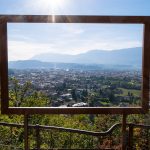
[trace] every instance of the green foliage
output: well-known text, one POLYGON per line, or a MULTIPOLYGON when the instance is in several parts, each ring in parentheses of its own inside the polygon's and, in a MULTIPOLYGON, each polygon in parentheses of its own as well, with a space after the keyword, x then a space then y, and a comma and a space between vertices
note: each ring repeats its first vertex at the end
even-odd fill
POLYGON ((9 91, 9 99, 10 97, 9 103, 10 101, 9 105, 13 107, 41 107, 50 106, 51 102, 49 98, 43 93, 39 91, 37 91, 33 89, 32 90, 32 86, 31 82, 27 81, 25 84, 21 85, 16 78, 10 78, 10 85, 12 86, 9 91))
MULTIPOLYGON (((29 123, 34 125, 38 124, 50 126, 56 126, 70 128, 86 130, 93 131, 105 131, 109 129, 113 124, 121 122, 121 115, 85 115, 81 114, 79 115, 31 115, 29 118, 29 123)), ((36 91, 32 89, 32 84, 29 82, 24 83, 26 84, 20 85, 19 83, 15 78, 11 78, 10 81, 13 88, 9 91, 10 101, 10 106, 24 107, 25 106, 31 107, 38 106, 50 106, 51 101, 44 93, 36 91)), ((71 137, 71 148, 75 149, 84 147, 85 148, 91 148, 92 137, 78 134, 72 134, 64 132, 52 131, 41 131, 40 135, 41 137, 41 148, 45 148, 47 149, 51 147, 70 148, 70 144, 69 142, 71 137)), ((0 136, 1 142, 7 145, 14 145, 17 147, 23 147, 24 132, 23 129, 14 128, 14 126, 10 131, 10 127, 6 127, 0 126, 0 136)), ((130 115, 127 117, 128 122, 150 124, 150 113, 145 115, 130 115)), ((0 122, 14 123, 23 124, 23 116, 13 115, 0 115, 0 122)), ((91 100, 91 106, 97 101, 109 103, 112 98, 108 99, 109 98, 104 98, 96 99, 97 96, 96 93, 89 93, 85 90, 82 94, 85 98, 88 94, 90 98, 86 100, 91 100)), ((35 140, 35 131, 30 130, 30 144, 31 148, 35 148, 36 144, 35 140)), ((113 138, 117 135, 120 136, 120 131, 114 131, 113 138)), ((110 91, 110 97, 115 96, 110 91)), ((73 94, 75 98, 75 90, 72 94, 73 94)), ((101 95, 103 91, 101 89, 100 93, 101 95)))

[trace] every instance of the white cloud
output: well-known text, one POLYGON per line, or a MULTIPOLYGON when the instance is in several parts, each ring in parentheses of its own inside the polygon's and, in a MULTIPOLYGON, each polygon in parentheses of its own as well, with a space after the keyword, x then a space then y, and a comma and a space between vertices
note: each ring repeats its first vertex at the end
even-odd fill
POLYGON ((65 32, 69 35, 78 35, 84 33, 84 29, 79 27, 79 26, 76 25, 76 26, 69 24, 66 26, 68 27, 64 26, 63 30, 64 28, 64 32, 65 32))
POLYGON ((53 45, 45 43, 32 43, 25 41, 9 41, 8 44, 8 52, 9 60, 23 60, 28 59, 32 57, 37 54, 48 52, 52 49, 53 45))
POLYGON ((88 40, 80 41, 76 40, 72 41, 63 41, 59 42, 55 41, 56 42, 52 44, 48 43, 31 42, 25 41, 17 41, 13 40, 9 41, 8 46, 9 61, 12 60, 24 60, 29 59, 34 56, 43 53, 52 53, 71 54, 77 54, 86 52, 90 50, 96 50, 94 49, 105 50, 112 50, 125 48, 136 47, 142 46, 140 41, 125 41, 121 40, 117 42, 112 40, 113 41, 109 41, 102 39, 104 40, 88 40))
POLYGON ((140 41, 121 41, 117 42, 113 41, 88 41, 84 43, 81 44, 83 45, 77 45, 79 46, 74 45, 72 48, 67 51, 63 52, 65 53, 74 54, 78 54, 86 52, 92 50, 108 50, 108 51, 112 50, 116 50, 126 48, 137 47, 141 47, 142 45, 140 41))

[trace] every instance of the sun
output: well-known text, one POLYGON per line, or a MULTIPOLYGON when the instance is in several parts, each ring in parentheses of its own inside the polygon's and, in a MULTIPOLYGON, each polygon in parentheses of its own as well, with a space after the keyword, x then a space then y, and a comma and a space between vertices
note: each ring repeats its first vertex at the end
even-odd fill
POLYGON ((66 0, 39 0, 37 4, 42 8, 46 10, 48 10, 52 12, 53 14, 53 11, 57 10, 55 9, 60 9, 65 6, 66 2, 68 1, 66 0))
POLYGON ((49 5, 51 5, 53 7, 58 7, 62 5, 63 5, 64 1, 65 0, 44 0, 46 4, 47 3, 49 5))

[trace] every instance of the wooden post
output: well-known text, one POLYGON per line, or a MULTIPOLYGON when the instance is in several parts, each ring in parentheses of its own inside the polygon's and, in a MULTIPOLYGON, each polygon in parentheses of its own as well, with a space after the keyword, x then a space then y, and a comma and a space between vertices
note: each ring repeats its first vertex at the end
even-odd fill
POLYGON ((122 123, 122 150, 126 150, 126 142, 127 144, 126 139, 126 121, 127 115, 125 114, 123 114, 122 123))
POLYGON ((24 146, 25 150, 29 150, 28 139, 28 115, 26 113, 24 116, 24 146))
POLYGON ((133 125, 131 124, 129 124, 129 128, 128 139, 128 146, 129 150, 132 150, 133 142, 133 125))

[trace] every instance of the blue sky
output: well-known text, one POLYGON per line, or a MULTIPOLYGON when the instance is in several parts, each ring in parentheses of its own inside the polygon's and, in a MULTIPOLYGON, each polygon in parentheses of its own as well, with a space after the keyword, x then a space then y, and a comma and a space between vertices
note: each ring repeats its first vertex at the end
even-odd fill
MULTIPOLYGON (((96 49, 109 50, 125 48, 142 46, 142 38, 143 30, 142 32, 143 25, 116 25, 97 24, 99 25, 91 24, 68 24, 70 25, 62 24, 12 24, 8 24, 8 35, 9 43, 8 41, 9 53, 9 60, 28 59, 35 55, 42 53, 54 53, 77 54, 87 52, 87 51, 96 49)), ((43 14, 56 14, 79 15, 141 15, 150 16, 150 0, 52 0, 32 0, 0 0, 0 14, 34 14, 38 15, 43 14)))

